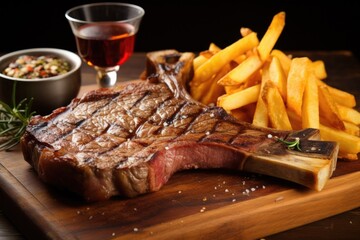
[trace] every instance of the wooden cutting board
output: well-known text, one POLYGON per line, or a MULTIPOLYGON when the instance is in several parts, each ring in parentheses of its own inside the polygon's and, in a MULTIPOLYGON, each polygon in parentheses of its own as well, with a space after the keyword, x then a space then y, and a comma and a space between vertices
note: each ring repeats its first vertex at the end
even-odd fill
MULTIPOLYGON (((219 170, 195 170, 176 173, 160 191, 131 199, 117 197, 107 201, 94 203, 86 203, 81 199, 69 193, 57 190, 42 183, 28 163, 24 161, 20 148, 10 152, 0 152, 0 204, 5 207, 4 211, 15 223, 22 232, 30 239, 191 239, 195 238, 210 239, 256 239, 334 215, 360 206, 360 194, 353 194, 360 192, 360 161, 346 162, 339 160, 335 174, 320 193, 292 183, 269 177, 248 173, 219 170)), ((96 87, 91 85, 82 88, 80 95, 96 87)))

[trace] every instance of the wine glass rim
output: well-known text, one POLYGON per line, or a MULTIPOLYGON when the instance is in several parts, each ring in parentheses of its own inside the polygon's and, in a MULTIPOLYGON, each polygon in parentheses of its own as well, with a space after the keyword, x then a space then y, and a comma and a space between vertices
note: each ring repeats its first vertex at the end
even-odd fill
MULTIPOLYGON (((74 18, 69 15, 72 11, 82 8, 91 7, 101 5, 105 5, 103 6, 109 5, 124 6, 131 7, 135 9, 139 10, 139 14, 135 17, 123 20, 115 21, 118 22, 129 22, 137 19, 142 18, 145 13, 144 9, 141 7, 137 5, 128 3, 110 2, 97 2, 99 3, 94 3, 79 5, 69 9, 69 10, 66 11, 65 15, 68 20, 75 22, 81 23, 85 23, 94 22, 92 21, 82 20, 74 18)), ((108 22, 106 21, 100 21, 103 22, 108 22)))

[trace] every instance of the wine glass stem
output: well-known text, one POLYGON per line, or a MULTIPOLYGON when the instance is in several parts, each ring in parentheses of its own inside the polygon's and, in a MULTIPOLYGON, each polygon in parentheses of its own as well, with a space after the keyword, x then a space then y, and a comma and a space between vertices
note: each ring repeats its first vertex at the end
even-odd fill
POLYGON ((96 68, 97 72, 97 79, 96 77, 97 83, 98 85, 103 88, 109 88, 115 86, 117 81, 117 71, 119 70, 119 66, 118 66, 114 68, 113 68, 109 70, 108 68, 108 70, 100 68, 96 68))

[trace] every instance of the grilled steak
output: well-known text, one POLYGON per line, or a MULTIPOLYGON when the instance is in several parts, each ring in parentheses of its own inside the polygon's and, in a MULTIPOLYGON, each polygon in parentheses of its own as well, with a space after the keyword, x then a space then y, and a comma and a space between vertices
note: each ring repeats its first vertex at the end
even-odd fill
POLYGON ((193 53, 178 53, 175 49, 149 53, 146 72, 148 79, 129 83, 116 89, 101 89, 89 92, 81 98, 76 98, 68 106, 57 109, 47 116, 34 116, 21 140, 24 159, 29 162, 44 182, 75 192, 89 201, 105 200, 115 195, 123 195, 130 197, 159 190, 175 172, 186 169, 203 168, 228 168, 270 175, 296 182, 317 190, 321 190, 335 168, 338 149, 337 143, 311 140, 319 138, 319 131, 315 129, 307 129, 298 132, 282 131, 257 127, 237 120, 225 112, 222 108, 206 106, 191 99, 185 89, 186 83, 192 76, 193 53), (300 137, 302 152, 289 149, 274 137, 290 140, 300 137))

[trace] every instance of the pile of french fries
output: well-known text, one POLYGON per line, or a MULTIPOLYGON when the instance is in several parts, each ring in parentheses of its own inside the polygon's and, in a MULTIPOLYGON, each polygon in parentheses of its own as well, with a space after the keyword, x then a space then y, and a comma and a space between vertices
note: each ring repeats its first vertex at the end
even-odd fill
POLYGON ((307 57, 293 57, 274 47, 285 25, 285 12, 279 12, 273 18, 267 30, 259 42, 257 33, 247 28, 241 28, 240 32, 241 36, 238 40, 225 48, 221 49, 215 44, 211 43, 208 49, 201 52, 194 60, 194 76, 190 84, 190 92, 193 98, 207 105, 214 104, 224 108, 228 112, 240 120, 249 122, 259 126, 283 130, 296 130, 306 128, 313 128, 320 129, 321 140, 335 141, 339 143, 339 158, 357 161, 360 150, 360 113, 355 108, 356 103, 354 95, 330 86, 325 82, 327 75, 324 62, 320 60, 313 61, 307 57))

